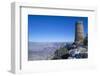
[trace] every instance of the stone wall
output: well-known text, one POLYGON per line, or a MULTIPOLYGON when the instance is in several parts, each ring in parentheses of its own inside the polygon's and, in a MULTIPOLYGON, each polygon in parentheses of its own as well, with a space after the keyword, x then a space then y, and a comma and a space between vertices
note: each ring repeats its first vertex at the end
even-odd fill
POLYGON ((84 32, 83 25, 83 21, 77 21, 75 25, 75 43, 82 44, 83 44, 84 38, 84 32))

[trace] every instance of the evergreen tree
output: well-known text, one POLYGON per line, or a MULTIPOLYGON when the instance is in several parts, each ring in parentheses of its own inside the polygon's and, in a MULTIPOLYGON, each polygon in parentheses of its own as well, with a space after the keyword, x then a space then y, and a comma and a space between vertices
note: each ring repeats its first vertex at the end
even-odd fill
POLYGON ((84 39, 84 45, 87 46, 88 44, 88 35, 86 35, 86 37, 84 39))

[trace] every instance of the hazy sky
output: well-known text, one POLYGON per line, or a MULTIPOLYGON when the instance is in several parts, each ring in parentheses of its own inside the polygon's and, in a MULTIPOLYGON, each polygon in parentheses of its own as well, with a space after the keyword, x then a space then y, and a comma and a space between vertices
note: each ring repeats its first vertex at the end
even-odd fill
POLYGON ((84 28, 84 34, 86 35, 88 31, 88 18, 86 17, 75 17, 71 16, 73 17, 69 16, 49 16, 45 15, 47 16, 43 15, 28 15, 28 35, 29 41, 36 42, 69 42, 74 41, 75 35, 75 25, 76 21, 78 21, 83 20, 84 28))

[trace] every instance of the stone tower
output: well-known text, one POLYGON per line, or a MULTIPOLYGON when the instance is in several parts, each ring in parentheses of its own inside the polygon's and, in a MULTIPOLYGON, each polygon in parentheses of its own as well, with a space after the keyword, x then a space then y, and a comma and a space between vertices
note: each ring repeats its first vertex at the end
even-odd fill
POLYGON ((83 21, 77 21, 75 25, 75 43, 79 44, 83 44, 84 38, 84 32, 83 25, 83 21))

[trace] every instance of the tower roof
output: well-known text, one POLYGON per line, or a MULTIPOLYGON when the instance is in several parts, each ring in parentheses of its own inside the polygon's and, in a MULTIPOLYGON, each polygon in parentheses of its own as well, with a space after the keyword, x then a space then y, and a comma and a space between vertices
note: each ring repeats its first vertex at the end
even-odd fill
POLYGON ((83 21, 76 21, 76 24, 83 24, 83 21))

